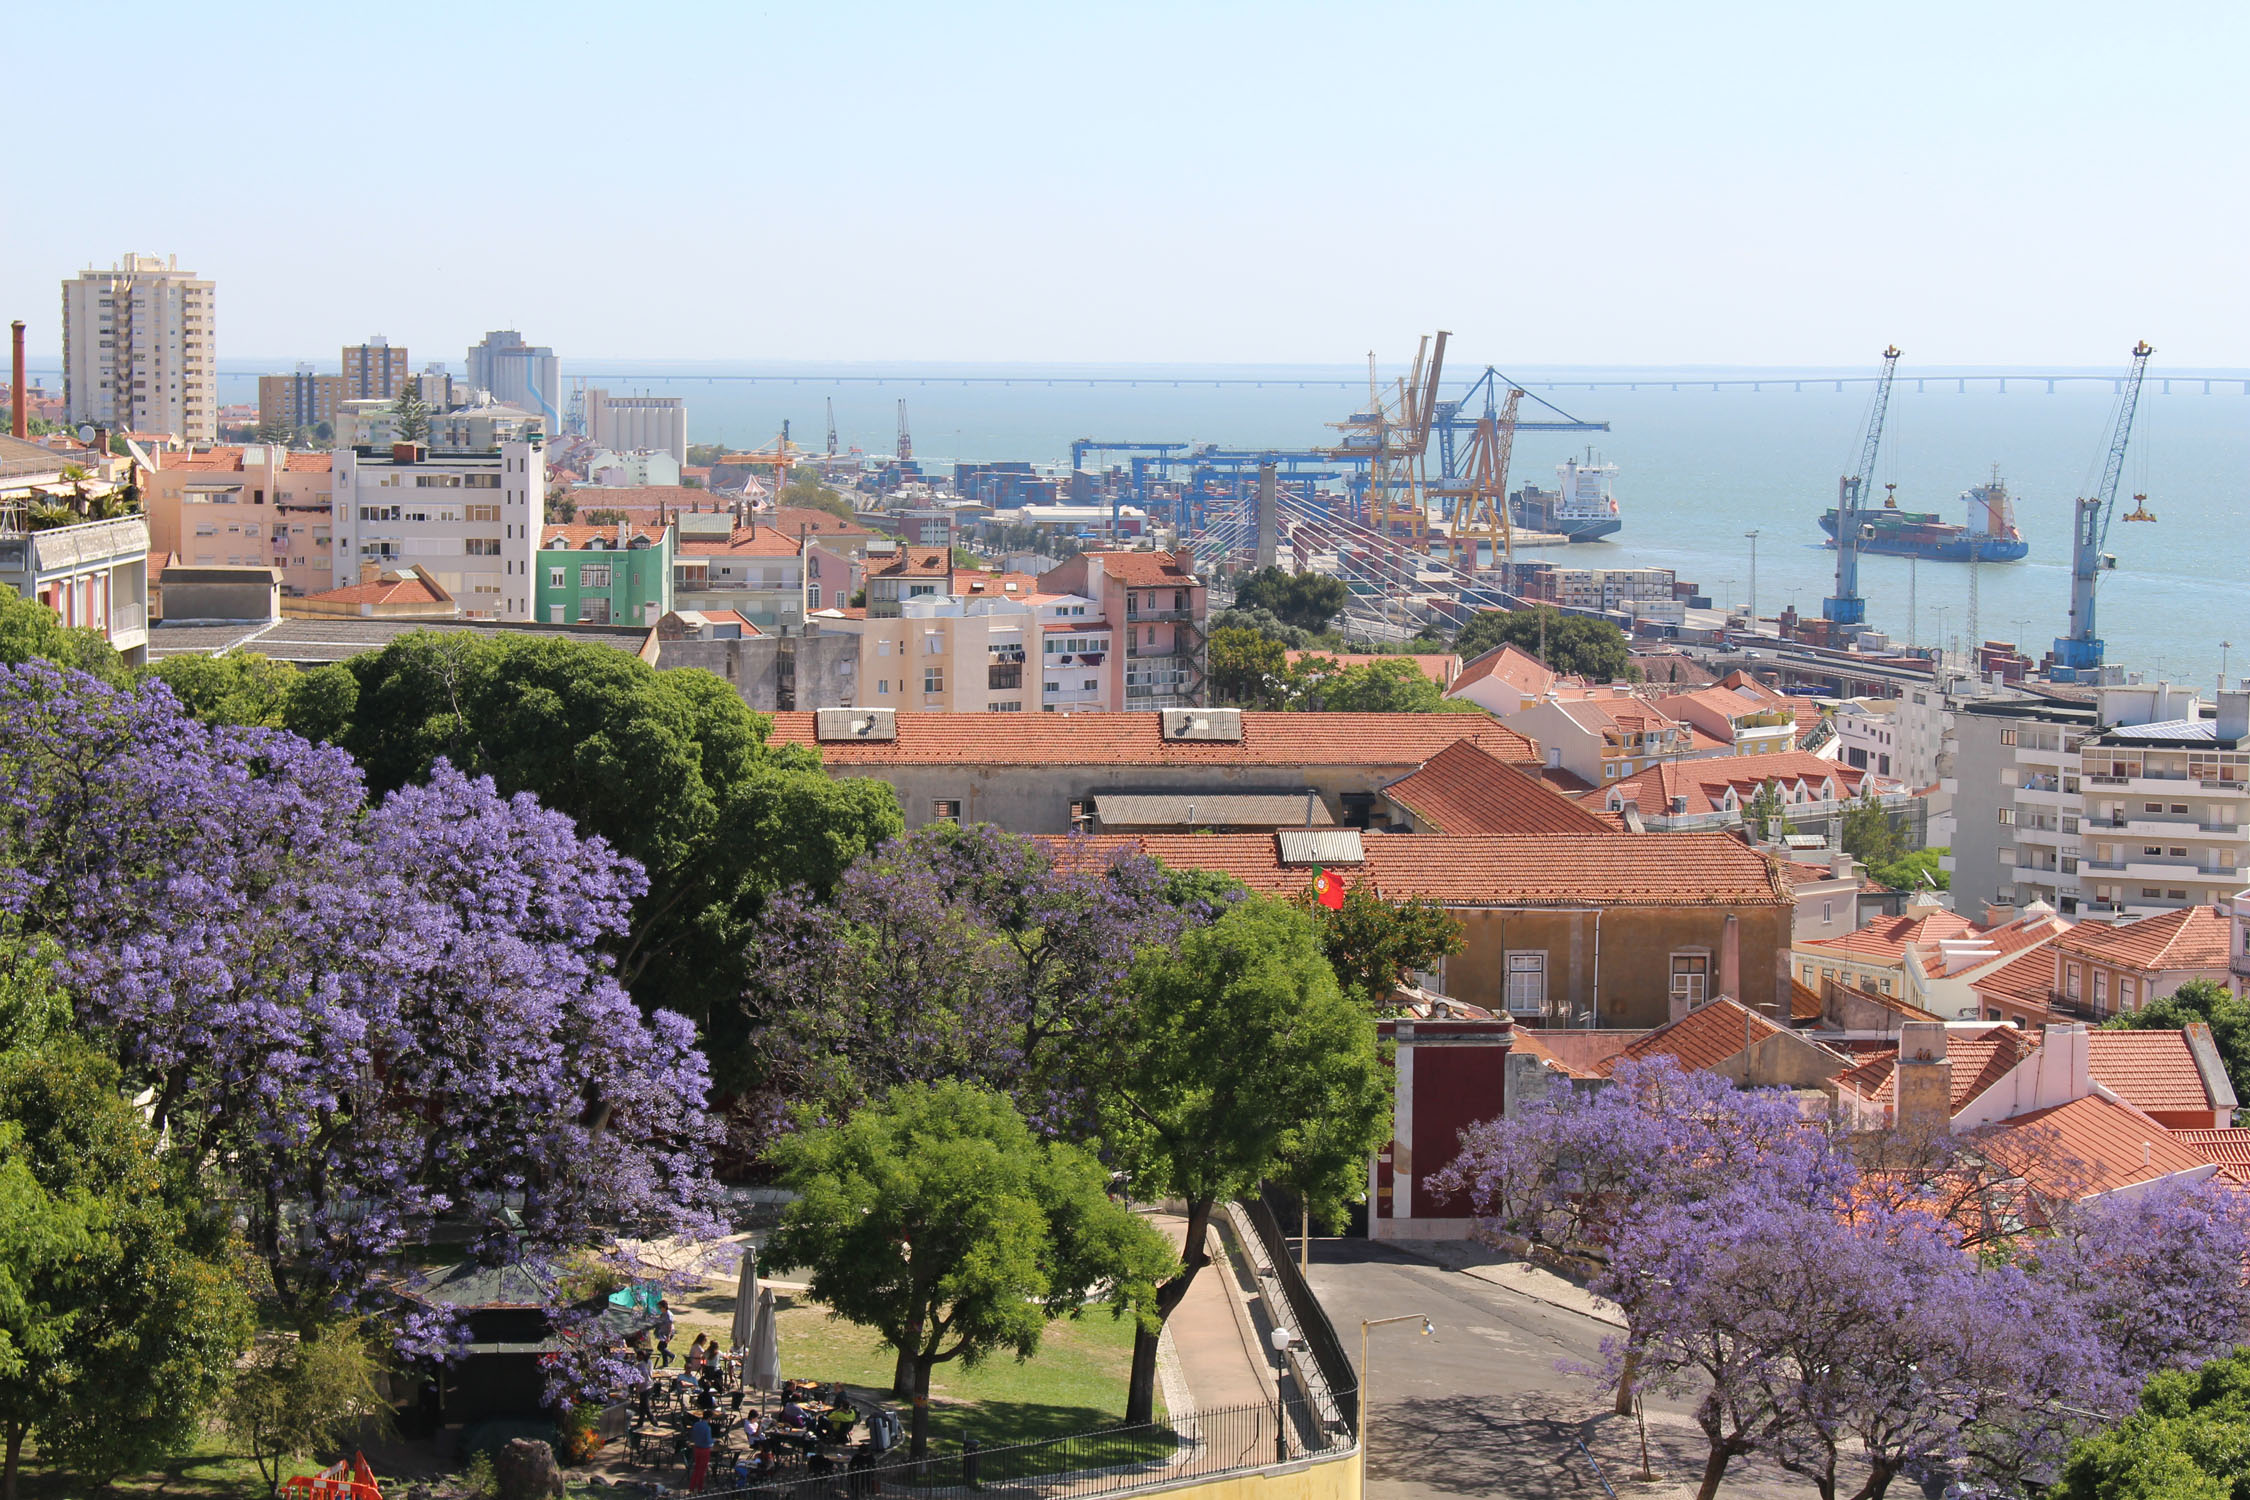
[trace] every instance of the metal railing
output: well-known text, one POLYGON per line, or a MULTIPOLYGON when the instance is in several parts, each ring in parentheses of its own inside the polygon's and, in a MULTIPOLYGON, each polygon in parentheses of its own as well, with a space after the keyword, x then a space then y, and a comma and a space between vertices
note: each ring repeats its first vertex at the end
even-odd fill
POLYGON ((1171 1414, 1160 1422, 1121 1425, 1020 1444, 932 1454, 920 1461, 898 1456, 896 1448, 873 1463, 814 1462, 793 1456, 780 1470, 744 1485, 734 1481, 729 1456, 726 1476, 713 1472, 698 1495, 763 1500, 856 1500, 878 1494, 959 1495, 1000 1490, 1047 1500, 1116 1495, 1254 1470, 1350 1450, 1354 1437, 1322 1423, 1306 1402, 1295 1400, 1171 1414))
POLYGON ((1324 1382, 1337 1410, 1332 1415, 1349 1435, 1356 1436, 1358 1419, 1358 1375, 1325 1311, 1298 1268, 1275 1204, 1294 1209, 1294 1202, 1285 1202, 1269 1183, 1258 1196, 1241 1200, 1240 1206, 1271 1267, 1289 1316, 1324 1382))

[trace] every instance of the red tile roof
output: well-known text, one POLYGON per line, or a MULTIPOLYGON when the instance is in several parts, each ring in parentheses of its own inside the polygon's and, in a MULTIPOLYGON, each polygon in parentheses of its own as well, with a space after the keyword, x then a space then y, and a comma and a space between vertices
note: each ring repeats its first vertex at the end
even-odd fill
MULTIPOLYGON (((1985 1032, 1952 1032, 1947 1039, 1951 1086, 1950 1111, 1956 1115, 2010 1072, 2041 1044, 2041 1034, 1998 1024, 1985 1032)), ((1873 1055, 1838 1078, 1839 1084, 1876 1103, 1895 1103, 1896 1047, 1873 1055)))
POLYGON ((1456 741, 1425 762, 1417 771, 1384 788, 1385 796, 1410 810, 1424 832, 1463 834, 1515 834, 1616 831, 1613 825, 1540 782, 1536 777, 1509 765, 1471 741, 1456 741))
MULTIPOLYGON (((1389 898, 1423 896, 1449 906, 1701 906, 1786 905, 1789 901, 1764 857, 1728 835, 1704 833, 1452 836, 1432 834, 1365 834, 1363 864, 1346 868, 1389 898)), ((1228 873, 1262 894, 1287 894, 1309 886, 1312 869, 1280 862, 1278 834, 1095 835, 1097 847, 1133 847, 1176 867, 1228 873)))
MULTIPOLYGON (((602 541, 607 549, 618 550, 618 527, 613 525, 548 525, 542 529, 540 544, 542 549, 563 550, 583 550, 596 540, 602 541)), ((666 529, 652 525, 638 525, 626 522, 626 542, 636 537, 644 538, 652 545, 661 543, 666 529)))
POLYGON ((1454 691, 1489 677, 1503 682, 1525 696, 1536 696, 1552 689, 1559 679, 1555 673, 1530 654, 1511 644, 1504 644, 1477 656, 1461 667, 1453 682, 1454 691))
POLYGON ((1683 1070, 1694 1071, 1712 1068, 1786 1029, 1723 995, 1643 1035, 1598 1065, 1597 1072, 1608 1077, 1623 1063, 1661 1056, 1674 1058, 1683 1070))
POLYGON ((949 578, 953 570, 950 551, 914 546, 905 549, 877 566, 871 557, 867 571, 868 578, 949 578))
MULTIPOLYGON (((895 714, 896 740, 819 744, 827 765, 846 768, 887 764, 997 765, 1216 766, 1417 765, 1458 740, 1474 741, 1514 764, 1534 764, 1538 752, 1531 741, 1483 714, 1367 714, 1243 711, 1240 740, 1164 740, 1161 715, 1154 712, 1099 712, 1018 716, 914 711, 895 714)), ((772 737, 777 743, 816 744, 813 712, 775 713, 772 737)))
POLYGON ((1831 777, 1842 796, 1856 796, 1868 773, 1801 751, 1788 751, 1765 755, 1718 757, 1685 761, 1668 761, 1594 791, 1585 798, 1606 806, 1615 799, 1636 800, 1644 816, 1663 815, 1677 798, 1685 798, 1684 813, 1697 814, 1721 810, 1727 792, 1732 789, 1737 805, 1746 804, 1767 782, 1778 782, 1786 795, 1801 785, 1817 798, 1831 777))
POLYGON ((2250 1129, 2216 1128, 2172 1131, 2173 1138, 2206 1161, 2219 1165, 2221 1176, 2242 1183, 2250 1183, 2250 1129))
POLYGON ((2229 961, 2229 921, 2209 906, 2197 905, 2151 916, 2118 926, 2093 922, 2081 923, 2057 940, 2057 946, 2066 952, 2145 972, 2198 968, 2225 968, 2229 961))
POLYGON ((2055 969, 2052 945, 2043 945, 2026 951, 1994 971, 1971 981, 1971 988, 1981 999, 2008 1001, 2020 1006, 2032 1006, 2044 1013, 2054 988, 2055 969))
POLYGON ((2206 1158, 2136 1108, 2092 1094, 2064 1105, 2029 1112, 2002 1122, 1978 1141, 1982 1153, 2023 1174, 2043 1191, 2077 1198, 2209 1167, 2206 1158))
POLYGON ((1796 946, 1884 964, 1897 963, 1908 945, 1927 944, 1979 935, 1981 931, 1974 923, 1956 913, 1940 908, 1882 917, 1853 932, 1832 938, 1806 940, 1796 946))
POLYGON ((793 536, 803 532, 842 537, 873 537, 875 532, 854 520, 847 520, 825 511, 804 507, 782 506, 760 518, 762 523, 793 536))
POLYGON ((1197 585, 1201 581, 1194 575, 1192 554, 1140 551, 1085 553, 1088 558, 1099 562, 1103 575, 1127 587, 1147 587, 1158 586, 1181 587, 1197 585))
POLYGON ((1793 977, 1788 980, 1791 1002, 1791 1020, 1819 1020, 1825 1013, 1825 1006, 1821 994, 1793 977))
POLYGON ((727 541, 712 537, 688 537, 679 542, 678 551, 683 556, 795 556, 798 550, 797 540, 766 527, 737 527, 727 541))
POLYGON ((2213 1099, 2198 1064, 2186 1030, 2094 1030, 2088 1032, 2090 1071, 2094 1081, 2111 1090, 2139 1109, 2151 1111, 2203 1111, 2223 1107, 2223 1101, 2213 1099))
POLYGON ((329 452, 308 453, 290 452, 284 458, 284 472, 331 472, 333 467, 333 454, 329 452))
POLYGON ((374 582, 357 583, 309 595, 308 599, 331 603, 385 605, 451 603, 446 596, 435 590, 416 573, 403 574, 389 574, 374 582))

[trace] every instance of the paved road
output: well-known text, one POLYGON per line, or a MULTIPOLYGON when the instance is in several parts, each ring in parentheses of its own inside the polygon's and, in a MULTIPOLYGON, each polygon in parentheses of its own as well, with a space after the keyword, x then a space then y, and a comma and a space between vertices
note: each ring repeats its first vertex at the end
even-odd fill
MULTIPOLYGON (((1600 1362, 1600 1342, 1612 1327, 1366 1240, 1316 1240, 1310 1279, 1353 1358, 1357 1359, 1360 1320, 1421 1313, 1436 1327, 1426 1339, 1410 1323, 1374 1330, 1370 1336, 1369 1500, 1438 1500, 1442 1497, 1499 1495, 1532 1500, 1608 1500, 1593 1464, 1575 1445, 1583 1441, 1616 1491, 1643 1496, 1693 1495, 1706 1448, 1683 1403, 1651 1396, 1645 1410, 1655 1484, 1640 1484, 1640 1432, 1633 1418, 1612 1414, 1607 1393, 1591 1381, 1556 1369, 1559 1361, 1590 1367, 1600 1362)), ((1739 1459, 1723 1488, 1728 1497, 1804 1496, 1810 1483, 1739 1459)))

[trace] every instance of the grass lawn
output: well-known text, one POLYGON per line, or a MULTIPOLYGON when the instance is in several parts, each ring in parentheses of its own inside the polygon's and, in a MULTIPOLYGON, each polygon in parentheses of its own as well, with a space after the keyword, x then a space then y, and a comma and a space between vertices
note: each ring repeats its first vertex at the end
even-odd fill
MULTIPOLYGON (((953 1362, 937 1366, 932 1375, 931 1432, 933 1447, 951 1451, 972 1434, 987 1448, 1090 1430, 1122 1422, 1134 1340, 1133 1321, 1113 1319, 1106 1308, 1092 1308, 1081 1317, 1050 1322, 1035 1357, 1019 1364, 1012 1355, 995 1356, 972 1370, 953 1362)), ((777 1293, 781 1366, 786 1377, 889 1390, 896 1356, 867 1329, 829 1317, 825 1309, 796 1294, 777 1293)), ((683 1353, 698 1331, 725 1339, 732 1313, 734 1288, 730 1282, 675 1303, 680 1327, 672 1348, 683 1353)), ((1161 1419, 1165 1411, 1158 1391, 1156 1415, 1161 1419)))
MULTIPOLYGON (((253 1462, 223 1434, 211 1429, 190 1450, 171 1461, 164 1469, 143 1475, 118 1477, 103 1494, 130 1497, 174 1497, 178 1500, 262 1500, 268 1491, 253 1462)), ((23 1500, 84 1500, 90 1491, 82 1476, 46 1470, 28 1444, 20 1488, 23 1500)), ((318 1466, 307 1461, 284 1468, 284 1476, 317 1473, 318 1466)))

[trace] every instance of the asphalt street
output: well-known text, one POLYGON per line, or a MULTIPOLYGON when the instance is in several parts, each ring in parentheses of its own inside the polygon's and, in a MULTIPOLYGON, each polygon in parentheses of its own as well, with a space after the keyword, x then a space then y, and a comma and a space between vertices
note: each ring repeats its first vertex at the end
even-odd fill
MULTIPOLYGON (((1360 1321, 1415 1314, 1429 1317, 1435 1332, 1424 1338, 1410 1322, 1372 1330, 1369 1339, 1368 1493, 1372 1500, 1431 1500, 1468 1495, 1521 1497, 1525 1500, 1605 1500, 1609 1492, 1647 1496, 1692 1495, 1701 1476, 1705 1444, 1682 1401, 1650 1395, 1644 1403, 1653 1482, 1642 1482, 1640 1423, 1612 1413, 1609 1389, 1557 1366, 1597 1367, 1609 1325, 1366 1240, 1315 1240, 1310 1279, 1352 1358, 1358 1359, 1360 1321)), ((1803 1496, 1811 1484, 1765 1465, 1736 1461, 1722 1490, 1729 1497, 1803 1496)))

